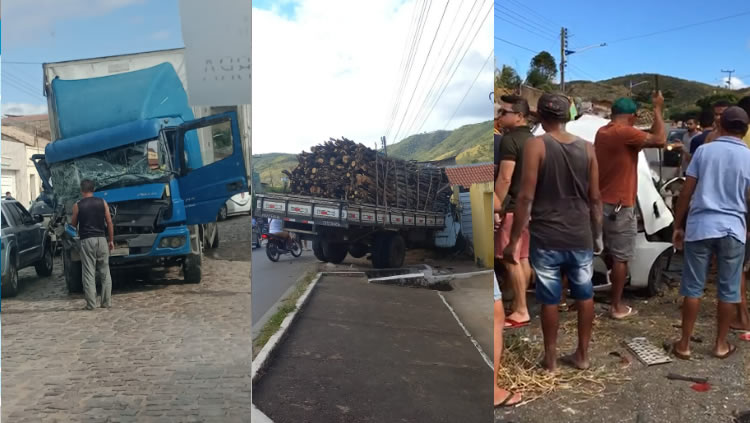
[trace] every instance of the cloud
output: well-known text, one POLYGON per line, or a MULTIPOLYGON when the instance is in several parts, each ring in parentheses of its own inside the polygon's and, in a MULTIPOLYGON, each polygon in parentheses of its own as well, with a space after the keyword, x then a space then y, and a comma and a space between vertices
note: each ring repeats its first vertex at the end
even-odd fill
POLYGON ((165 40, 169 38, 171 33, 167 30, 160 30, 151 34, 151 38, 155 40, 165 40))
MULTIPOLYGON (((307 0, 296 3, 292 19, 277 8, 269 10, 253 9, 253 153, 298 152, 333 137, 344 136, 372 147, 386 133, 401 76, 401 64, 404 46, 410 40, 416 0, 386 0, 374 2, 353 2, 345 0, 307 0)), ((419 83, 415 84, 434 36, 446 1, 440 0, 434 3, 428 17, 408 81, 401 97, 401 110, 387 142, 393 143, 404 110, 414 92, 409 111, 398 137, 402 139, 413 133, 442 129, 455 112, 450 128, 491 119, 492 60, 485 62, 493 47, 491 13, 493 2, 485 0, 478 3, 460 37, 458 32, 474 2, 451 2, 419 83), (466 33, 468 53, 425 124, 420 123, 430 112, 430 105, 423 106, 423 101, 431 85, 441 88, 448 75, 445 71, 438 78, 438 72, 454 42, 457 50, 463 42, 466 33), (468 95, 467 90, 487 62, 468 95), (468 44, 478 30, 474 43, 468 44), (455 109, 466 95, 460 109, 455 109)))
MULTIPOLYGON (((741 89, 748 88, 750 85, 747 84, 740 79, 736 77, 733 76, 731 79, 731 88, 734 89, 741 89)), ((728 86, 729 78, 727 77, 723 77, 722 80, 722 84, 726 86, 727 84, 728 86)))
POLYGON ((32 2, 23 0, 4 0, 3 9, 2 42, 5 51, 8 47, 35 46, 47 35, 54 35, 56 24, 61 21, 106 15, 115 10, 136 4, 142 4, 147 0, 67 0, 63 2, 56 0, 37 0, 32 2))
POLYGON ((47 105, 45 104, 12 103, 8 103, 2 102, 2 115, 24 115, 47 114, 47 105))

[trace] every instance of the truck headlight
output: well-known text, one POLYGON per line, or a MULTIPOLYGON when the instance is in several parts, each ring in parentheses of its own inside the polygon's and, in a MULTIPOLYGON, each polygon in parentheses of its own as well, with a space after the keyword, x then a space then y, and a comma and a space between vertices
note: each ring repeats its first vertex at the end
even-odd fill
POLYGON ((160 241, 159 246, 161 248, 179 248, 183 246, 185 242, 185 237, 165 237, 160 241))
POLYGON ((180 237, 175 237, 173 238, 172 238, 170 243, 172 248, 177 248, 181 247, 184 243, 184 238, 180 237))

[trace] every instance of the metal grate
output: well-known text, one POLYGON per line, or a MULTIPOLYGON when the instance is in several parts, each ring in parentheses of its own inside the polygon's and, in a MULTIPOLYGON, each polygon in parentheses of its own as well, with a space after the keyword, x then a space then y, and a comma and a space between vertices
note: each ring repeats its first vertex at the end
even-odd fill
POLYGON ((632 351, 641 362, 648 366, 669 363, 673 360, 662 350, 652 344, 645 338, 640 337, 638 338, 634 338, 626 342, 626 346, 632 351))

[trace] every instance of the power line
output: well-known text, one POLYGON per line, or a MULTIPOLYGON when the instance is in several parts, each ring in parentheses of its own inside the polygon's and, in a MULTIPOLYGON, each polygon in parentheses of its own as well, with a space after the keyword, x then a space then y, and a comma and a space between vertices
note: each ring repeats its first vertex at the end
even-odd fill
POLYGON ((389 137, 395 123, 395 119, 401 106, 402 95, 405 88, 406 88, 416 54, 422 37, 424 25, 431 9, 432 2, 429 0, 429 7, 427 0, 425 0, 422 9, 417 27, 412 43, 412 47, 410 57, 397 94, 397 101, 393 113, 393 119, 387 130, 386 134, 389 137))
POLYGON ((692 28, 699 25, 703 25, 722 21, 742 16, 750 15, 750 11, 746 11, 718 18, 711 19, 703 21, 692 23, 650 33, 632 36, 627 37, 608 42, 609 44, 633 40, 636 39, 644 38, 665 33, 677 31, 684 29, 692 28))
MULTIPOLYGON (((521 2, 516 0, 505 0, 511 2, 524 9, 535 15, 543 20, 547 21, 550 24, 554 25, 556 27, 561 27, 565 26, 552 20, 537 12, 521 2)), ((498 4, 499 5, 500 4, 496 2, 496 4, 498 4)))
POLYGON ((496 3, 495 13, 515 15, 513 16, 507 16, 511 18, 516 19, 528 25, 537 29, 541 32, 552 36, 556 36, 557 32, 537 23, 535 19, 521 14, 506 7, 501 6, 496 3))
POLYGON ((37 93, 35 93, 10 79, 3 81, 4 86, 6 84, 21 93, 23 93, 32 97, 35 99, 44 99, 44 97, 37 93))
MULTIPOLYGON (((439 101, 440 95, 444 92, 451 80, 451 71, 459 61, 459 57, 464 48, 467 48, 467 42, 474 27, 482 13, 481 8, 477 8, 477 12, 470 24, 469 22, 474 12, 475 7, 479 5, 479 1, 475 1, 461 26, 448 54, 445 59, 436 78, 433 83, 429 92, 409 126, 408 133, 414 133, 414 129, 418 122, 421 122, 419 129, 423 126, 426 119, 429 114, 439 101), (468 29, 465 33, 463 29, 468 29), (431 105, 428 110, 427 105, 431 105), (448 64, 447 68, 444 66, 448 64)), ((482 22, 480 22, 480 30, 482 22)))
POLYGON ((28 62, 16 61, 12 61, 2 60, 2 64, 6 64, 25 65, 41 65, 44 63, 40 62, 28 62))
POLYGON ((494 38, 497 40, 508 44, 522 49, 530 52, 535 54, 539 53, 539 52, 523 46, 495 36, 494 38))
POLYGON ((461 100, 451 116, 444 126, 447 130, 449 124, 455 116, 458 111, 473 87, 489 61, 493 57, 494 53, 494 48, 487 57, 485 62, 471 84, 461 100))
POLYGON ((425 58, 425 61, 421 69, 416 81, 415 86, 409 101, 405 110, 404 116, 396 132, 396 136, 393 138, 397 138, 398 135, 405 120, 407 115, 415 93, 421 79, 422 75, 430 56, 433 47, 441 26, 450 1, 451 0, 447 0, 446 5, 440 18, 436 31, 425 58))
POLYGON ((556 41, 553 37, 549 36, 523 26, 508 19, 502 17, 496 14, 495 13, 495 18, 499 19, 509 24, 528 32, 541 38, 552 41, 556 41))
MULTIPOLYGON (((460 28, 456 37, 453 37, 453 42, 441 65, 436 77, 432 79, 432 83, 418 110, 417 114, 408 128, 408 133, 412 133, 415 124, 426 111, 426 105, 433 101, 438 91, 440 91, 443 83, 437 84, 438 81, 444 81, 444 77, 448 75, 460 53, 461 49, 456 50, 455 56, 453 53, 457 45, 459 40, 463 38, 465 43, 466 37, 462 37, 467 24, 480 0, 475 0, 465 18, 460 28), (452 57, 451 63, 446 70, 446 65, 452 57)), ((482 9, 477 9, 478 13, 468 30, 466 35, 468 36, 482 9)), ((446 37, 439 51, 443 51, 446 43, 449 37, 446 37)), ((450 34, 450 30, 447 32, 450 34)))
POLYGON ((39 89, 33 85, 25 80, 24 78, 17 76, 11 72, 11 71, 6 68, 2 72, 5 78, 15 79, 17 83, 18 83, 33 91, 37 91, 39 89))
MULTIPOLYGON (((408 63, 411 59, 411 53, 413 46, 413 42, 411 48, 408 41, 410 37, 412 26, 414 29, 414 34, 411 38, 416 38, 416 33, 418 26, 417 14, 418 2, 415 0, 413 13, 409 30, 405 39, 401 63, 399 65, 400 72, 399 73, 401 76, 400 81, 403 81, 408 63)), ((386 125, 387 131, 389 131, 395 118, 396 112, 396 106, 398 99, 401 84, 400 82, 398 87, 394 86, 394 96, 392 100, 394 107, 392 108, 391 115, 386 125)))
MULTIPOLYGON (((467 48, 461 58, 457 65, 454 69, 447 82, 444 86, 437 99, 433 104, 428 115, 424 119, 417 132, 421 131, 422 128, 429 118, 432 112, 436 106, 439 102, 456 73, 467 54, 470 49, 467 48)), ((474 34, 472 40, 469 44, 470 47, 478 35, 482 27, 482 23, 488 18, 492 8, 490 8, 474 34)))

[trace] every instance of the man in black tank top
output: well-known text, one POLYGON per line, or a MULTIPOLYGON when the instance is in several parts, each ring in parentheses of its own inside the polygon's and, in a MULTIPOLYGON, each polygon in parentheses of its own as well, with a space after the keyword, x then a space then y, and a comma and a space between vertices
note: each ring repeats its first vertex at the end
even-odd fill
POLYGON ((545 348, 544 366, 552 372, 556 369, 557 357, 558 305, 561 301, 563 272, 567 278, 572 298, 577 300, 579 337, 577 350, 562 360, 577 369, 589 368, 588 352, 594 315, 592 276, 593 272, 593 255, 602 251, 602 205, 598 184, 598 166, 592 144, 566 132, 564 128, 570 116, 570 103, 563 95, 545 94, 540 98, 537 109, 546 135, 528 140, 524 149, 521 186, 516 205, 516 214, 511 231, 510 242, 503 252, 504 260, 514 261, 513 253, 521 237, 523 227, 530 219, 530 260, 536 276, 536 299, 542 306, 542 325, 545 348))
POLYGON ((111 289, 112 285, 109 267, 109 253, 114 247, 114 230, 108 204, 102 199, 94 197, 94 183, 90 180, 83 180, 80 185, 82 198, 73 207, 71 225, 77 227, 81 245, 82 279, 86 303, 85 309, 92 310, 96 307, 96 275, 99 275, 102 287, 101 308, 111 308, 111 289), (105 230, 107 235, 105 239, 105 230))

